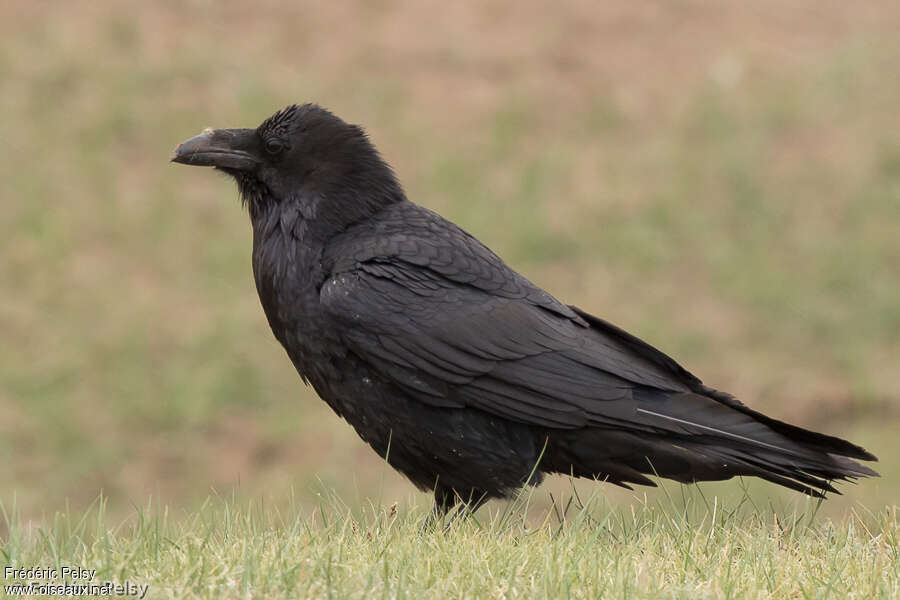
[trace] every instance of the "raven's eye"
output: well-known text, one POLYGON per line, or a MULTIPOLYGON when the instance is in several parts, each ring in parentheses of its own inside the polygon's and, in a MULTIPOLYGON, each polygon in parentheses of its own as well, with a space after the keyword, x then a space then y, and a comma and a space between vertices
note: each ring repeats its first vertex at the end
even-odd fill
POLYGON ((266 152, 272 155, 276 155, 281 153, 284 149, 285 146, 284 143, 277 139, 269 139, 265 144, 265 148, 266 152))

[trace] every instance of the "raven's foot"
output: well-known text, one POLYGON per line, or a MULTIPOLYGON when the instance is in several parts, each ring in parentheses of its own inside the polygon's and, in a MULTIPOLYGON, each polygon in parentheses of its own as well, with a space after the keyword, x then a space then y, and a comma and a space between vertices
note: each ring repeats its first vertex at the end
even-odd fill
POLYGON ((458 492, 437 484, 434 491, 435 504, 432 510, 425 519, 420 529, 422 533, 433 531, 441 524, 446 532, 457 520, 467 518, 476 512, 487 500, 486 493, 471 489, 465 500, 458 492))

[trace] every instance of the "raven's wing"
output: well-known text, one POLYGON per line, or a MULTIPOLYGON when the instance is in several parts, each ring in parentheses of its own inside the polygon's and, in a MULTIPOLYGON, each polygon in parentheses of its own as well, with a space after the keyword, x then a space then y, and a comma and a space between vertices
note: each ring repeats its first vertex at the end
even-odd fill
POLYGON ((437 406, 475 407, 518 421, 552 427, 575 428, 591 424, 642 420, 632 391, 639 387, 677 393, 687 392, 700 382, 667 356, 621 330, 563 304, 509 268, 494 253, 453 224, 415 205, 407 205, 406 213, 354 232, 333 244, 326 260, 331 276, 320 289, 320 301, 350 349, 415 398, 437 406))
POLYGON ((589 446, 585 464, 571 465, 583 473, 615 475, 614 481, 647 483, 648 460, 659 475, 683 481, 726 478, 735 475, 755 475, 813 495, 835 490, 827 481, 875 475, 872 470, 845 457, 876 460, 869 452, 848 442, 771 419, 706 386, 663 353, 609 323, 560 302, 513 271, 481 243, 439 216, 406 203, 332 241, 321 264, 330 275, 320 289, 320 300, 330 329, 343 339, 348 349, 411 397, 434 406, 476 408, 511 420, 561 430, 591 428, 574 446, 589 446), (643 450, 628 445, 614 450, 616 435, 629 435, 643 450))
MULTIPOLYGON (((561 429, 604 426, 697 440, 716 439, 754 448, 759 461, 768 453, 805 458, 808 471, 826 472, 822 456, 837 454, 873 461, 874 457, 861 448, 843 440, 792 426, 754 411, 727 395, 707 387, 671 358, 623 330, 559 301, 515 272, 476 239, 434 213, 407 203, 332 242, 322 261, 330 275, 321 288, 319 298, 331 325, 353 353, 419 401, 437 406, 477 408, 515 421, 561 429)), ((854 462, 845 468, 857 473, 872 473, 854 462)))

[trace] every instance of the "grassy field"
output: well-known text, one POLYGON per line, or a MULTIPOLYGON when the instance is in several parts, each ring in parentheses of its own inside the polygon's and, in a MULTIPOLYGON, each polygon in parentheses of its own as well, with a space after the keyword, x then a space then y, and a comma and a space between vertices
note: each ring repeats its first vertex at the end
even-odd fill
POLYGON ((284 511, 215 498, 196 512, 176 514, 147 505, 116 527, 107 520, 103 501, 84 514, 60 513, 40 532, 21 531, 14 525, 5 558, 13 566, 43 565, 60 570, 71 564, 96 572, 76 580, 54 575, 25 579, 7 578, 4 585, 69 585, 81 583, 129 585, 146 598, 600 598, 744 598, 891 599, 900 596, 900 526, 897 509, 858 514, 842 524, 816 517, 817 503, 809 500, 786 515, 753 506, 749 496, 736 505, 723 505, 694 491, 688 495, 622 512, 593 497, 582 501, 578 496, 563 497, 538 519, 527 519, 527 493, 502 511, 481 511, 477 517, 430 529, 423 527, 422 513, 373 503, 355 512, 335 498, 324 500, 317 511, 304 512, 292 507, 284 511))
MULTIPOLYGON (((0 494, 19 534, 0 524, 7 553, 44 563, 57 553, 157 582, 186 582, 202 596, 206 585, 275 585, 286 595, 296 579, 267 584, 262 575, 233 575, 245 568, 276 569, 270 544, 291 544, 288 554, 317 581, 359 565, 344 590, 384 589, 392 573, 410 576, 386 594, 418 593, 433 575, 404 561, 434 557, 434 581, 461 586, 456 595, 482 595, 479 579, 460 577, 492 564, 491 595, 523 596, 561 590, 566 549, 585 542, 594 567, 619 579, 577 570, 578 583, 647 597, 681 564, 674 595, 728 596, 720 576, 728 563, 723 539, 739 554, 726 580, 775 598, 782 584, 796 597, 823 597, 828 589, 896 590, 896 517, 869 519, 866 533, 854 515, 896 506, 900 486, 900 284, 900 3, 877 0, 860 6, 834 2, 677 3, 569 3, 548 14, 545 4, 372 2, 309 4, 219 2, 147 3, 123 1, 54 4, 13 0, 0 4, 0 494), (469 525, 425 540, 410 536, 428 499, 391 471, 299 379, 266 326, 249 271, 250 231, 232 184, 223 177, 167 163, 173 145, 207 126, 254 126, 280 106, 313 100, 364 126, 401 177, 411 199, 443 213, 483 240, 520 271, 562 299, 613 321, 673 355, 704 380, 775 416, 859 442, 880 457, 881 480, 865 481, 824 504, 805 537, 785 538, 758 511, 725 527, 682 531, 643 508, 645 496, 584 482, 575 484, 581 494, 600 493, 612 520, 637 519, 630 533, 573 525, 557 535, 469 525), (215 571, 175 574, 175 557, 139 527, 155 522, 187 551, 200 547, 210 494, 232 498, 238 544, 214 521, 215 571), (340 512, 292 541, 269 510, 279 509, 290 527, 311 523, 324 491, 337 494, 358 515, 374 497, 401 510, 395 521, 369 521, 375 543, 355 532, 340 512), (63 507, 79 516, 102 494, 106 524, 129 524, 80 544, 35 534, 75 526, 77 517, 54 517, 63 507), (494 535, 512 553, 503 558, 480 556, 467 543, 494 535), (132 512, 151 498, 170 512, 136 521, 132 512), (893 564, 892 583, 875 579, 878 564, 893 564), (334 564, 313 554, 339 555, 343 546, 356 554, 334 564), (508 565, 534 550, 519 574, 508 565), (779 577, 765 583, 768 556, 779 577), (813 552, 829 544, 840 557, 813 552)), ((764 484, 731 482, 704 487, 706 496, 734 506, 746 495, 784 522, 798 498, 764 484)), ((527 518, 538 521, 571 486, 560 477, 535 492, 527 518)), ((646 503, 666 502, 663 492, 650 490, 646 503)))

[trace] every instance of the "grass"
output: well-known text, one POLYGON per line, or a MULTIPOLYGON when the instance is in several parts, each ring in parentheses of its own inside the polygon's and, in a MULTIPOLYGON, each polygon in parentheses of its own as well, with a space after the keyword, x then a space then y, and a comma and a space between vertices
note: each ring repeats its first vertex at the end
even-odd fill
POLYGON ((103 498, 85 513, 60 512, 45 526, 31 529, 4 510, 11 537, 2 552, 12 567, 75 565, 97 570, 94 581, 149 585, 147 598, 696 598, 895 598, 900 592, 900 525, 896 506, 876 512, 854 512, 840 520, 816 518, 818 503, 810 500, 777 509, 754 507, 749 495, 733 506, 696 492, 623 511, 595 495, 584 500, 571 492, 542 513, 527 510, 529 493, 499 510, 483 510, 471 518, 434 529, 423 529, 423 510, 373 504, 355 511, 330 494, 312 511, 290 503, 284 509, 211 497, 194 513, 146 505, 118 524, 109 520, 103 498))

